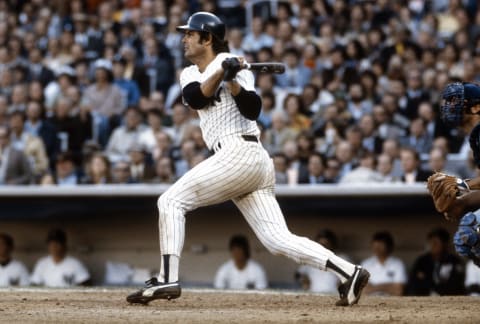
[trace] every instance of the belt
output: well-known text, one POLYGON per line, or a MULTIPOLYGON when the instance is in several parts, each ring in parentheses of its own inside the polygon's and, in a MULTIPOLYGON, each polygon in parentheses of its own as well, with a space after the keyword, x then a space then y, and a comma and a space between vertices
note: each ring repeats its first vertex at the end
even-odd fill
MULTIPOLYGON (((240 137, 244 140, 246 141, 258 143, 258 138, 254 135, 241 135, 240 137)), ((219 141, 216 145, 216 150, 222 149, 221 148, 221 144, 219 141)), ((210 152, 213 154, 215 153, 215 149, 214 149, 210 152)))

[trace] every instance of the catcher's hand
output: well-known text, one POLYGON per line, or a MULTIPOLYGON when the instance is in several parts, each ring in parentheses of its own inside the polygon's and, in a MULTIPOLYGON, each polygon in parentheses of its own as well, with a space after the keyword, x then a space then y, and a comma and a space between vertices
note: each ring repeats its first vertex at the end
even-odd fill
POLYGON ((456 177, 441 173, 436 173, 431 176, 428 179, 427 187, 432 197, 436 210, 444 215, 449 220, 457 219, 462 216, 463 206, 460 200, 456 198, 469 191, 469 188, 465 181, 456 177))
POLYGON ((226 58, 222 63, 222 68, 224 69, 224 73, 223 80, 226 81, 230 81, 234 79, 236 75, 243 67, 243 66, 242 62, 238 59, 234 57, 229 57, 231 58, 226 58))

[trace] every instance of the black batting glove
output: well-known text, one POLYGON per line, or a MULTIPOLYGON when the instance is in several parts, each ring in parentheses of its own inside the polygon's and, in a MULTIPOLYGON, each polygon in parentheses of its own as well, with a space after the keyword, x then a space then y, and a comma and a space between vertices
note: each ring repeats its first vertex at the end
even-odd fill
POLYGON ((238 59, 234 57, 229 57, 231 58, 226 58, 222 63, 222 68, 224 69, 224 73, 223 80, 226 81, 230 81, 234 79, 236 75, 242 68, 238 59))

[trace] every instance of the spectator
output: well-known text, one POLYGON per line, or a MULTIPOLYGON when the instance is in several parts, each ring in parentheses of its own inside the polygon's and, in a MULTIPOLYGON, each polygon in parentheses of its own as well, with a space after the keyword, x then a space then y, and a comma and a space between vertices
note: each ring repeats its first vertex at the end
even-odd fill
POLYGON ((412 295, 420 295, 424 296, 433 295, 463 295, 465 292, 464 281, 465 283, 465 267, 462 261, 458 257, 453 254, 449 253, 449 249, 450 235, 444 228, 438 228, 431 231, 427 236, 428 251, 416 259, 413 265, 409 282, 409 293, 412 295))
POLYGON ((149 38, 144 40, 144 47, 143 52, 142 65, 150 79, 150 92, 158 90, 165 94, 169 91, 168 90, 174 81, 174 66, 168 49, 161 44, 158 44, 155 38, 149 38))
POLYGON ((10 134, 9 129, 5 126, 0 126, 0 184, 23 185, 28 184, 32 181, 33 177, 30 163, 26 155, 21 151, 16 149, 10 145, 10 134))
POLYGON ((195 156, 197 152, 195 146, 195 142, 192 140, 185 140, 181 145, 178 154, 179 155, 176 160, 175 163, 176 177, 179 178, 183 175, 190 169, 192 168, 192 161, 195 156))
POLYGON ((87 284, 90 279, 90 274, 83 264, 77 259, 68 255, 67 244, 67 237, 65 232, 60 229, 53 229, 48 234, 46 241, 49 255, 40 259, 36 264, 31 279, 31 284, 36 285, 50 287, 65 287, 83 285, 87 284))
POLYGON ((185 134, 188 130, 190 126, 189 116, 188 114, 189 112, 187 107, 180 102, 177 103, 172 106, 172 118, 173 126, 172 124, 173 134, 172 141, 174 146, 178 146, 182 143, 185 138, 185 134))
POLYGON ((287 184, 288 182, 287 172, 288 168, 288 160, 285 154, 281 153, 276 153, 274 154, 273 155, 273 161, 275 172, 275 183, 278 184, 287 184))
POLYGON ((138 142, 146 148, 148 152, 152 152, 155 148, 157 144, 156 137, 157 132, 165 132, 171 139, 174 135, 173 130, 169 127, 162 127, 162 112, 157 109, 150 109, 147 113, 147 121, 148 127, 140 134, 138 142))
POLYGON ((360 120, 365 114, 369 114, 372 110, 371 103, 365 100, 364 95, 364 89, 360 83, 352 83, 349 88, 349 99, 347 104, 347 108, 349 112, 355 121, 360 120))
POLYGON ((141 183, 145 182, 149 182, 154 176, 155 171, 151 165, 147 163, 147 158, 145 150, 141 145, 137 144, 133 144, 129 149, 130 165, 130 171, 131 179, 135 182, 141 183))
POLYGON ((429 135, 425 128, 424 122, 421 118, 417 118, 411 121, 409 134, 408 136, 404 136, 400 138, 400 142, 402 146, 411 148, 415 150, 420 154, 427 154, 430 150, 432 146, 433 139, 429 135))
POLYGON ((76 160, 81 160, 81 154, 83 143, 88 139, 92 137, 93 130, 92 129, 92 116, 87 112, 77 115, 72 115, 72 110, 73 108, 71 99, 66 98, 59 98, 55 105, 54 114, 48 121, 53 125, 57 133, 57 143, 58 147, 56 152, 62 152, 71 151, 76 160))
POLYGON ((282 111, 274 111, 272 114, 272 128, 265 131, 263 138, 263 143, 267 150, 271 153, 280 151, 287 141, 295 139, 296 133, 293 129, 287 126, 287 115, 282 111))
POLYGON ((126 64, 128 64, 124 58, 119 57, 114 60, 113 64, 113 68, 114 84, 120 88, 123 93, 125 105, 129 107, 138 105, 140 98, 140 91, 135 81, 129 80, 124 78, 126 64))
POLYGON ((359 165, 340 179, 340 183, 344 184, 377 182, 383 181, 383 177, 376 171, 376 163, 375 154, 368 152, 363 152, 360 156, 359 165))
POLYGON ((122 92, 117 86, 113 84, 113 79, 112 66, 111 62, 105 59, 100 59, 95 61, 94 67, 95 69, 95 83, 87 87, 83 95, 84 102, 89 106, 98 126, 96 133, 100 142, 103 142, 108 135, 108 130, 112 127, 108 124, 110 123, 114 125, 118 124, 118 118, 123 114, 126 107, 126 102, 124 102, 122 92))
POLYGON ((353 170, 355 166, 353 149, 351 143, 350 143, 346 141, 342 141, 336 146, 335 157, 341 164, 340 178, 344 176, 352 170, 353 170))
POLYGON ((86 167, 86 177, 82 181, 83 184, 107 184, 111 182, 110 166, 110 162, 106 156, 101 153, 94 153, 87 162, 86 167))
POLYGON ((76 167, 74 158, 72 154, 68 152, 60 153, 56 158, 55 171, 56 171, 55 175, 54 182, 60 186, 69 186, 76 185, 80 183, 81 177, 79 172, 76 167))
POLYGON ((292 94, 288 94, 284 100, 284 108, 287 115, 288 121, 288 125, 293 131, 298 132, 308 130, 311 124, 311 120, 306 116, 301 98, 299 95, 292 94))
POLYGON ((361 265, 372 274, 371 275, 369 283, 365 288, 365 294, 376 295, 399 296, 403 295, 405 285, 407 281, 405 266, 403 262, 398 258, 392 256, 394 249, 394 243, 392 235, 388 232, 384 231, 375 233, 372 238, 371 249, 372 247, 373 256, 363 261, 361 265))
POLYGON ((286 69, 283 74, 276 75, 276 82, 278 86, 282 88, 286 88, 295 93, 299 93, 304 86, 309 83, 311 79, 312 71, 308 68, 302 65, 300 61, 300 53, 294 48, 286 48, 283 53, 283 62, 285 63, 286 69))
POLYGON ((176 175, 175 165, 173 161, 170 157, 166 156, 161 156, 157 161, 155 165, 155 177, 151 181, 151 183, 168 184, 173 184, 176 180, 175 173, 176 175))
POLYGON ((324 172, 324 183, 328 183, 332 184, 334 183, 338 183, 341 177, 341 163, 334 157, 329 157, 331 158, 327 158, 325 171, 324 172))
POLYGON ((470 261, 467 262, 466 268, 465 285, 467 294, 471 296, 480 296, 480 268, 470 260, 470 261))
POLYGON ((254 17, 252 21, 251 28, 251 32, 247 33, 247 35, 243 38, 242 47, 245 52, 257 52, 263 47, 272 47, 275 40, 264 32, 264 25, 263 21, 261 17, 254 17))
POLYGON ((67 97, 67 91, 70 87, 75 85, 77 80, 76 71, 70 66, 61 66, 56 72, 56 79, 51 82, 46 86, 44 91, 45 101, 45 105, 48 110, 48 115, 51 116, 51 111, 54 107, 58 99, 67 97))
POLYGON ((131 176, 131 170, 130 163, 127 161, 119 161, 114 164, 112 171, 112 183, 117 184, 130 184, 135 183, 137 182, 133 180, 131 176))
POLYGON ((44 143, 46 152, 50 161, 53 160, 58 149, 57 136, 57 132, 53 124, 49 121, 45 119, 45 112, 41 102, 31 101, 27 104, 26 113, 26 120, 24 126, 25 132, 33 136, 40 137, 44 143))
POLYGON ((402 169, 403 173, 400 181, 410 184, 417 182, 422 182, 427 181, 428 177, 433 173, 420 169, 420 160, 419 155, 414 149, 408 148, 403 148, 400 153, 402 169))
MULTIPOLYGON (((340 283, 337 277, 333 274, 308 265, 304 265, 299 267, 296 273, 297 282, 299 281, 303 289, 313 292, 332 295, 339 293, 337 289, 340 283)), ((316 237, 315 241, 344 259, 349 260, 347 256, 337 253, 338 243, 337 235, 330 230, 326 229, 319 232, 316 237)))
POLYGON ((11 132, 10 139, 10 146, 18 151, 22 151, 29 160, 34 176, 38 176, 47 170, 49 165, 49 162, 43 141, 38 137, 30 134, 26 132, 24 127, 25 123, 25 117, 24 113, 18 111, 10 114, 10 128, 11 132))
POLYGON ((381 153, 377 158, 377 165, 376 169, 382 178, 383 183, 384 182, 394 182, 399 180, 392 174, 393 170, 393 160, 390 155, 389 155, 385 153, 381 153))
POLYGON ((381 138, 377 135, 377 131, 374 118, 371 114, 365 114, 360 118, 359 122, 359 126, 362 137, 362 149, 378 154, 381 152, 382 144, 383 142, 381 138))
POLYGON ((268 285, 266 274, 262 266, 255 261, 250 259, 250 247, 247 238, 242 235, 236 235, 231 238, 229 245, 229 249, 231 256, 231 260, 220 266, 215 276, 214 287, 218 289, 265 289, 268 285))
POLYGON ((160 131, 155 134, 155 137, 156 145, 152 151, 152 155, 154 160, 158 160, 161 156, 166 156, 170 155, 172 147, 172 143, 171 138, 166 132, 160 131))
POLYGON ((308 163, 308 172, 305 177, 300 176, 298 183, 302 184, 316 184, 323 183, 324 181, 323 173, 325 168, 324 163, 325 163, 323 157, 318 153, 313 153, 309 156, 308 163))
POLYGON ((28 271, 24 264, 12 258, 12 254, 14 250, 14 242, 13 238, 9 235, 5 233, 0 233, 0 287, 21 286, 27 286, 30 280, 28 271))
POLYGON ((115 129, 110 138, 106 148, 106 152, 111 163, 115 163, 120 160, 128 160, 128 150, 132 145, 137 143, 140 139, 141 134, 146 130, 146 126, 142 124, 142 116, 140 111, 135 108, 128 108, 125 113, 125 125, 120 126, 115 129))

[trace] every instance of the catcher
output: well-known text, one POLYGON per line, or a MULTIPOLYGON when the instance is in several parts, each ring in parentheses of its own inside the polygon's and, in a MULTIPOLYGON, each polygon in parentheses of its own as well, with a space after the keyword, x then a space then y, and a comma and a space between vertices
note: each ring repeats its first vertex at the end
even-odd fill
MULTIPOLYGON (((433 199, 435 207, 449 221, 459 221, 459 228, 454 237, 455 250, 461 255, 471 258, 476 264, 480 266, 480 216, 472 212, 480 208, 480 190, 480 177, 472 179, 461 179, 441 173, 434 173, 428 180, 427 187, 433 199)), ((473 83, 463 82, 455 82, 447 85, 442 94, 441 117, 446 124, 452 127, 461 127, 466 133, 470 132, 469 143, 473 153, 475 163, 479 169, 480 167, 480 86, 473 83)))

